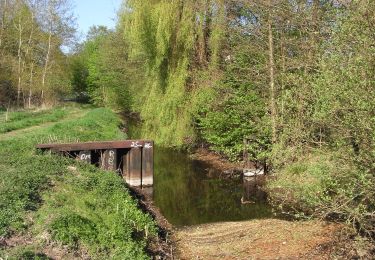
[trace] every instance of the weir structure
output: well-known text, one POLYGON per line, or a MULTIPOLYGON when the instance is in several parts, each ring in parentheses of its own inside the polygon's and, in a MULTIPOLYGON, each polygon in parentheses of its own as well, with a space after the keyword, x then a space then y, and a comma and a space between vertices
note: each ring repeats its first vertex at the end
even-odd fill
POLYGON ((93 142, 77 143, 55 144, 40 144, 35 147, 44 151, 49 150, 53 152, 68 156, 77 160, 93 164, 104 170, 115 171, 121 174, 126 183, 135 187, 145 187, 153 185, 154 159, 154 142, 150 140, 123 140, 119 141, 93 142))

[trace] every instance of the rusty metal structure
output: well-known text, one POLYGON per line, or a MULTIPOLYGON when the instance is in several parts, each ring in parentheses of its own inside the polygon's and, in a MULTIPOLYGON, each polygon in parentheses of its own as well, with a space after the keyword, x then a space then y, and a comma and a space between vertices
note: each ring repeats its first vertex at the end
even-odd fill
POLYGON ((53 152, 65 155, 78 160, 93 164, 105 170, 116 171, 120 173, 124 179, 130 186, 141 187, 153 185, 154 157, 154 142, 149 140, 123 140, 121 141, 91 142, 81 143, 51 144, 40 144, 36 146, 38 149, 45 150, 49 150, 53 152))

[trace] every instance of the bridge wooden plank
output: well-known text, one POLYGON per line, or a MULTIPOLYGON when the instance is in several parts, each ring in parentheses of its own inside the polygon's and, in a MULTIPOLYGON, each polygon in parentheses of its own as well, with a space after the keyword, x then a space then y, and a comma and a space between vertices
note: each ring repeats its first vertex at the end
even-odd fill
POLYGON ((145 145, 142 149, 142 186, 149 186, 153 185, 153 149, 154 143, 152 142, 147 142, 149 143, 145 143, 145 145))
POLYGON ((123 164, 123 168, 122 172, 123 174, 123 178, 125 181, 125 182, 129 184, 130 182, 130 151, 129 151, 123 155, 122 158, 123 164))
POLYGON ((70 151, 93 150, 99 150, 127 148, 133 148, 142 147, 146 144, 144 143, 149 143, 152 141, 144 140, 122 140, 120 141, 114 141, 94 142, 76 143, 54 144, 40 144, 36 146, 37 148, 42 149, 50 149, 54 151, 70 151))
POLYGON ((100 167, 105 170, 114 171, 118 170, 117 169, 117 150, 115 149, 108 149, 103 152, 101 158, 100 167))
POLYGON ((83 161, 87 163, 91 163, 92 154, 91 151, 87 150, 83 151, 80 151, 77 157, 78 160, 83 161))
POLYGON ((128 184, 131 186, 142 186, 142 149, 140 148, 132 148, 129 152, 129 180, 128 184))
POLYGON ((120 141, 91 142, 81 143, 51 144, 40 144, 36 146, 38 149, 47 150, 47 149, 89 163, 93 164, 105 170, 113 171, 122 170, 124 180, 131 186, 149 186, 153 185, 154 156, 153 151, 154 142, 147 140, 124 140, 120 141))

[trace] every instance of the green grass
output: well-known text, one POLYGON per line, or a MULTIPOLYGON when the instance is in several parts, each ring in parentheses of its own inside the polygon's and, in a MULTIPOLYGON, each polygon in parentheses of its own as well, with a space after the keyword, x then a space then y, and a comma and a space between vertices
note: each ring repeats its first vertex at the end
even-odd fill
POLYGON ((345 220, 349 226, 354 227, 361 231, 372 230, 373 226, 373 221, 369 216, 374 210, 374 195, 373 180, 371 174, 357 169, 350 161, 341 159, 339 156, 343 151, 332 152, 319 150, 308 156, 301 156, 299 160, 291 163, 287 166, 281 169, 273 179, 268 182, 267 187, 269 194, 269 198, 273 205, 284 213, 299 218, 305 218, 316 217, 327 219, 345 220))
POLYGON ((68 109, 59 108, 61 109, 44 110, 36 112, 32 111, 24 112, 10 112, 8 116, 8 121, 5 121, 5 113, 0 114, 1 123, 0 126, 0 133, 4 133, 16 130, 25 128, 36 125, 42 124, 48 122, 56 122, 68 115, 68 109))
POLYGON ((27 233, 38 239, 33 242, 33 249, 26 245, 0 251, 0 257, 21 258, 26 254, 43 257, 43 247, 51 243, 62 246, 66 246, 71 250, 80 250, 88 253, 91 258, 98 259, 114 258, 121 259, 143 259, 148 258, 145 249, 148 239, 156 235, 156 228, 152 218, 138 209, 136 203, 130 195, 121 178, 113 173, 102 171, 90 165, 82 164, 70 159, 50 154, 43 154, 35 150, 35 144, 53 140, 61 142, 68 141, 73 139, 82 141, 123 139, 124 135, 118 130, 119 120, 116 115, 106 109, 94 109, 81 118, 56 124, 29 135, 0 142, 0 237, 7 237, 27 233))

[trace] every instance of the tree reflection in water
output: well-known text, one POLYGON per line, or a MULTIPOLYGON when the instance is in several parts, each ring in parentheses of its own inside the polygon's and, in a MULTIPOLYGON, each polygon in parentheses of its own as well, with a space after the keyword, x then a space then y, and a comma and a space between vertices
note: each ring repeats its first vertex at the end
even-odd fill
POLYGON ((156 148, 155 153, 155 174, 153 192, 153 196, 156 206, 158 206, 165 217, 175 226, 182 226, 214 222, 246 220, 251 219, 272 217, 271 207, 265 202, 266 194, 259 189, 261 182, 261 178, 259 177, 249 180, 243 180, 240 177, 228 180, 219 178, 220 173, 214 169, 210 168, 208 164, 198 161, 191 160, 186 153, 168 149, 156 148), (244 203, 240 201, 250 201, 253 203, 244 203))

